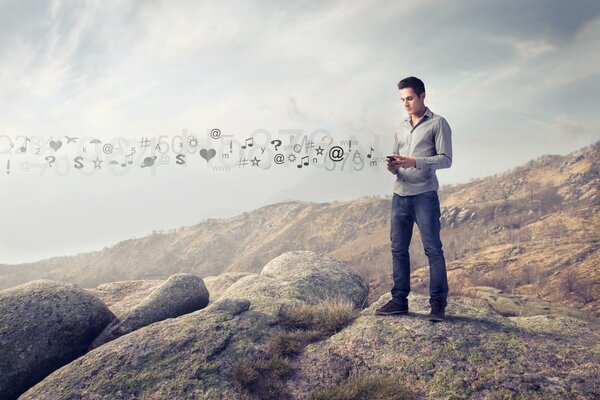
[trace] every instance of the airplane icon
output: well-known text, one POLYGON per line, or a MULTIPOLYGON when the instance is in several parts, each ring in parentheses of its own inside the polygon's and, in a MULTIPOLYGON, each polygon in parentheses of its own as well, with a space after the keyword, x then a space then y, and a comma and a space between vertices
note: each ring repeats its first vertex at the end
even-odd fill
POLYGON ((76 143, 76 140, 80 139, 77 137, 70 137, 65 135, 65 136, 67 140, 67 144, 73 142, 71 143, 76 143))

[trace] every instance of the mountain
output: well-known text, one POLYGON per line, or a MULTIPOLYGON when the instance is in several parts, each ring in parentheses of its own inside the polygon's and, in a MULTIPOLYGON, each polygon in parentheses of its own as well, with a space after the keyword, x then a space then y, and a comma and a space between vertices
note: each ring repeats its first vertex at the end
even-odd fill
MULTIPOLYGON (((574 307, 596 316, 600 316, 600 212, 600 141, 567 155, 545 155, 504 173, 458 185, 444 185, 439 192, 442 210, 442 237, 448 270, 450 296, 462 294, 492 300, 486 290, 468 290, 477 287, 498 289, 505 300, 518 303, 521 296, 529 296, 574 307)), ((33 263, 0 266, 0 289, 43 278, 75 283, 88 289, 112 281, 144 279, 164 279, 178 272, 192 273, 202 277, 218 275, 225 272, 257 272, 270 260, 287 251, 308 250, 327 254, 345 263, 368 279, 371 287, 370 303, 391 288, 391 261, 389 237, 390 197, 373 196, 355 200, 324 203, 290 201, 271 205, 227 219, 208 219, 193 226, 124 241, 104 250, 67 257, 57 257, 33 263)), ((414 292, 426 294, 428 281, 427 263, 416 227, 411 247, 414 292)))

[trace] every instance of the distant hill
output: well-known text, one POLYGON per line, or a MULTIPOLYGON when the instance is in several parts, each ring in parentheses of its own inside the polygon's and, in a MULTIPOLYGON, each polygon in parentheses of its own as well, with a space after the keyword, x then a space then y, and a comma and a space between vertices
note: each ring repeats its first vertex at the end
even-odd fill
MULTIPOLYGON (((442 237, 448 267, 451 295, 465 292, 469 286, 491 286, 512 294, 527 294, 572 306, 600 316, 600 212, 600 142, 564 156, 545 155, 509 171, 460 185, 444 186, 439 191, 442 208, 442 237)), ((70 282, 89 288, 108 282, 139 279, 164 279, 178 272, 189 272, 203 277, 238 271, 257 272, 270 260, 287 251, 308 250, 325 253, 344 262, 371 281, 371 301, 391 288, 391 261, 389 235, 390 196, 324 203, 288 202, 274 204, 227 219, 208 219, 193 226, 124 241, 104 250, 66 257, 57 257, 33 263, 0 266, 0 290, 33 280, 44 278, 70 282)), ((427 259, 424 255, 416 226, 411 249, 414 277, 411 287, 417 292, 426 293, 428 282, 427 259)))

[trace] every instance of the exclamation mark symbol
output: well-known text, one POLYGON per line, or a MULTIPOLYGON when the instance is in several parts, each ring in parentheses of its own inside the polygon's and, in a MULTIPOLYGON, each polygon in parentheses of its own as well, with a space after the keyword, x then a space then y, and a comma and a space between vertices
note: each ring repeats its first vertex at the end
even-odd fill
POLYGON ((230 141, 230 153, 234 152, 232 150, 232 141, 230 141))
POLYGON ((7 163, 7 174, 10 174, 10 160, 8 160, 7 163))
POLYGON ((351 138, 349 141, 349 152, 351 152, 351 148, 352 140, 351 138))

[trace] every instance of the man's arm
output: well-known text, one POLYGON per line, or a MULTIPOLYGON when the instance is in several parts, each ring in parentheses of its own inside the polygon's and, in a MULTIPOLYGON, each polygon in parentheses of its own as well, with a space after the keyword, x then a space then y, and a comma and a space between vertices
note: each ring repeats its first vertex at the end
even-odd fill
POLYGON ((451 138, 452 134, 451 129, 446 120, 443 117, 439 119, 439 123, 437 131, 435 135, 435 141, 436 155, 427 157, 415 157, 416 161, 416 168, 420 169, 426 166, 435 169, 449 168, 452 163, 452 140, 451 138))

